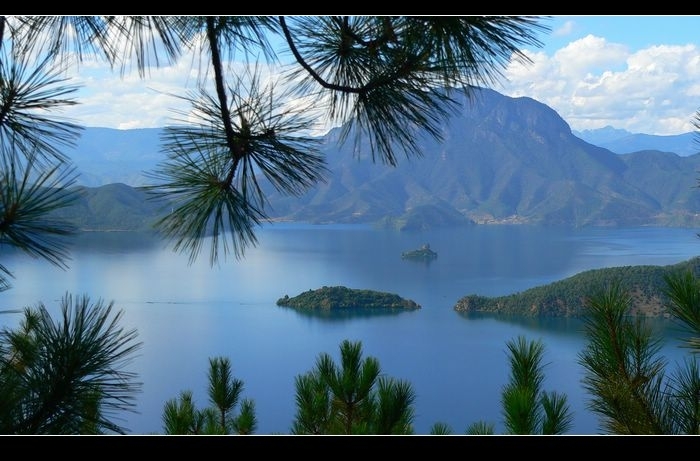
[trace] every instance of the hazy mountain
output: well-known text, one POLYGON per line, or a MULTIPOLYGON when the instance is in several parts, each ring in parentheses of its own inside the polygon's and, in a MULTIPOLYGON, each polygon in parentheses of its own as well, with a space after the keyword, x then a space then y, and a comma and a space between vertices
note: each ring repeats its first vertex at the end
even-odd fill
MULTIPOLYGON (((160 140, 161 128, 120 130, 111 128, 89 127, 84 130, 75 147, 66 149, 65 153, 71 158, 80 175, 79 181, 81 185, 94 187, 114 183, 122 183, 133 186, 140 186, 148 183, 147 172, 152 171, 159 161, 166 157, 160 150, 160 140)), ((663 136, 634 133, 608 126, 604 128, 592 130, 572 131, 574 135, 593 145, 605 148, 617 154, 623 154, 647 150, 655 150, 675 153, 681 156, 689 156, 700 152, 700 134, 692 132, 669 136, 663 136)))
MULTIPOLYGON (((681 156, 668 151, 647 150, 626 154, 618 154, 585 141, 574 134, 567 123, 551 108, 530 98, 510 98, 491 90, 481 89, 470 99, 461 101, 460 111, 442 128, 443 142, 438 142, 428 136, 417 139, 424 156, 399 159, 397 167, 372 162, 365 138, 356 149, 351 140, 343 146, 338 144, 338 129, 331 131, 322 139, 330 174, 325 183, 319 184, 300 197, 282 196, 270 186, 266 190, 270 201, 269 215, 274 218, 319 223, 375 223, 407 229, 477 223, 521 223, 574 226, 695 226, 700 224, 700 190, 697 186, 700 155, 681 156)), ((85 178, 107 178, 109 174, 133 177, 133 182, 120 181, 139 186, 146 172, 165 156, 158 149, 159 130, 115 130, 87 128, 73 158, 85 178), (90 145, 89 156, 80 150, 90 145)), ((141 207, 137 214, 145 211, 142 197, 136 197, 133 202, 141 207)), ((102 200, 105 212, 113 206, 102 200)), ((122 199, 117 208, 129 203, 122 199)), ((101 213, 93 207, 91 213, 101 213)))
POLYGON ((79 175, 79 185, 95 187, 113 183, 122 183, 132 186, 140 186, 148 183, 146 172, 152 171, 159 161, 165 158, 164 154, 160 152, 160 136, 162 128, 121 130, 106 128, 91 127, 83 130, 80 138, 74 147, 63 151, 69 156, 79 175))
POLYGON ((480 223, 522 223, 577 226, 668 225, 690 225, 697 221, 696 210, 700 209, 700 191, 695 186, 700 156, 681 157, 675 154, 650 151, 621 155, 591 144, 575 136, 568 125, 553 109, 530 98, 510 98, 491 90, 482 89, 469 101, 464 101, 460 112, 444 126, 442 144, 426 136, 418 141, 424 152, 423 158, 403 159, 396 168, 374 163, 367 157, 356 159, 352 143, 339 147, 336 142, 337 134, 332 131, 326 138, 326 153, 332 174, 328 181, 299 198, 285 198, 270 190, 274 216, 294 220, 318 222, 386 222, 401 228, 433 227, 468 220, 480 223))
POLYGON ((133 187, 120 183, 115 183, 97 187, 89 187, 81 186, 77 188, 79 198, 72 205, 53 212, 55 216, 68 220, 82 230, 119 231, 135 230, 142 231, 152 230, 155 220, 172 209, 168 203, 162 200, 156 200, 141 189, 133 187))
POLYGON ((700 152, 700 133, 690 132, 677 135, 664 136, 633 133, 608 126, 604 128, 592 130, 574 131, 575 135, 590 143, 610 150, 619 154, 630 153, 645 150, 658 150, 664 152, 672 152, 682 156, 694 155, 700 152))

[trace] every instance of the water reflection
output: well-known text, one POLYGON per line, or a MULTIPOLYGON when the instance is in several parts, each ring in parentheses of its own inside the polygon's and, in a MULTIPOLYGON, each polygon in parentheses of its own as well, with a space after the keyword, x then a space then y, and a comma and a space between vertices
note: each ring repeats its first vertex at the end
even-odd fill
POLYGON ((103 254, 122 254, 127 250, 130 252, 148 252, 160 250, 167 246, 167 242, 159 237, 156 233, 150 232, 131 231, 119 232, 83 232, 79 233, 73 237, 71 244, 73 251, 103 254))
POLYGON ((332 309, 299 309, 288 307, 280 306, 281 309, 286 309, 295 311, 301 317, 312 318, 330 322, 345 321, 378 317, 394 316, 418 312, 416 309, 384 308, 354 308, 332 309))
POLYGON ((540 332, 546 330, 549 334, 556 335, 573 336, 580 337, 583 333, 583 320, 576 318, 533 317, 514 315, 503 315, 488 313, 476 313, 459 311, 455 311, 457 316, 471 322, 477 322, 480 320, 496 320, 500 322, 520 327, 532 332, 540 332))

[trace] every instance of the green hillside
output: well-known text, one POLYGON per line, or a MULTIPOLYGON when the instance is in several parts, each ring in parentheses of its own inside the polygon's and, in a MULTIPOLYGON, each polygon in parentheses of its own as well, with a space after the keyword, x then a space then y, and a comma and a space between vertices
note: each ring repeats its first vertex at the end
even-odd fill
POLYGON ((629 314, 653 317, 666 315, 666 298, 664 294, 665 285, 664 276, 677 271, 690 271, 696 276, 700 276, 700 256, 687 261, 672 265, 662 266, 647 265, 618 267, 589 270, 560 281, 526 290, 522 292, 500 297, 488 297, 471 294, 460 299, 454 307, 455 311, 475 313, 489 313, 526 316, 550 316, 579 317, 585 313, 584 301, 587 296, 616 280, 631 296, 634 303, 629 314))
POLYGON ((84 187, 77 188, 79 197, 74 203, 67 207, 53 211, 52 216, 68 222, 79 230, 96 231, 145 231, 153 229, 153 225, 157 219, 171 209, 167 202, 155 199, 142 189, 131 187, 124 184, 116 183, 94 188, 84 187))

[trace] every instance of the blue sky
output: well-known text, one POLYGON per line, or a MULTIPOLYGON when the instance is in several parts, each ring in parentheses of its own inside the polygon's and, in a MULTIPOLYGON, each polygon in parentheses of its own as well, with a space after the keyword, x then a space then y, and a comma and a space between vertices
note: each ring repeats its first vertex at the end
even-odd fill
POLYGON ((544 47, 541 49, 551 54, 573 41, 583 38, 589 34, 604 38, 609 42, 622 44, 628 47, 631 52, 661 44, 670 45, 676 45, 697 44, 700 39, 700 16, 660 15, 616 16, 555 16, 543 22, 552 28, 552 32, 543 37, 544 47))
POLYGON ((595 129, 610 126, 636 133, 668 135, 694 131, 693 118, 700 105, 700 16, 557 16, 543 22, 551 27, 550 33, 541 37, 544 47, 526 50, 533 63, 525 66, 513 62, 507 69, 504 81, 494 86, 495 90, 512 97, 530 97, 551 107, 575 130, 595 129))
MULTIPOLYGON (((533 62, 525 66, 513 61, 503 73, 504 78, 490 86, 495 90, 512 97, 530 97, 551 107, 576 131, 610 126, 636 133, 669 135, 695 131, 692 122, 695 113, 700 107, 700 16, 555 16, 541 21, 551 28, 551 32, 541 36, 543 47, 524 50, 533 62)), ((172 121, 173 109, 186 110, 169 93, 182 93, 183 88, 193 88, 190 56, 182 59, 176 64, 152 71, 148 80, 141 80, 134 71, 121 78, 118 72, 110 73, 99 63, 87 62, 71 74, 83 88, 78 95, 81 104, 63 114, 85 125, 125 129, 160 127, 172 121)))

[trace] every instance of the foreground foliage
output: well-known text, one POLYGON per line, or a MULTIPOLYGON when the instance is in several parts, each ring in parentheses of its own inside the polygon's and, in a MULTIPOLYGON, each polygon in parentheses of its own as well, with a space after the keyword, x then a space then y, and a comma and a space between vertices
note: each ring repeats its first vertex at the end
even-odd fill
MULTIPOLYGON (((688 357, 673 370, 669 372, 670 364, 660 355, 661 339, 645 322, 643 318, 628 317, 631 299, 618 283, 612 283, 589 296, 585 330, 589 340, 588 345, 580 354, 579 360, 585 371, 583 386, 592 397, 589 404, 589 409, 600 416, 600 427, 604 433, 645 435, 660 434, 700 434, 700 370, 695 353, 688 357)), ((688 273, 668 275, 668 295, 673 300, 674 314, 694 312, 693 319, 697 316, 700 305, 692 301, 698 296, 697 279, 688 273), (692 293, 691 299, 683 295, 692 293)), ((697 324, 685 321, 681 315, 681 320, 698 335, 697 324)))
POLYGON ((233 377, 231 364, 229 359, 224 357, 209 358, 209 381, 208 394, 210 406, 203 409, 197 409, 191 390, 182 390, 178 398, 169 400, 165 403, 163 413, 163 422, 165 434, 172 435, 220 435, 233 434, 246 435, 255 433, 257 425, 254 401, 250 399, 240 400, 244 385, 242 380, 233 377))
POLYGON ((4 328, 0 335, 0 434, 81 434, 126 433, 126 429, 112 421, 119 412, 135 410, 134 400, 141 387, 134 373, 125 369, 141 345, 136 339, 136 330, 123 330, 119 325, 123 311, 113 313, 113 304, 99 301, 93 304, 87 296, 74 298, 68 294, 62 298, 60 320, 54 322, 48 309, 42 303, 24 309, 22 322, 17 329, 4 328))
POLYGON ((345 340, 340 344, 340 365, 336 364, 328 353, 319 354, 314 370, 295 378, 297 411, 292 428, 292 434, 326 435, 337 434, 351 435, 378 434, 408 435, 413 433, 414 404, 415 394, 411 385, 406 381, 382 376, 378 360, 372 357, 362 358, 362 343, 345 340))

